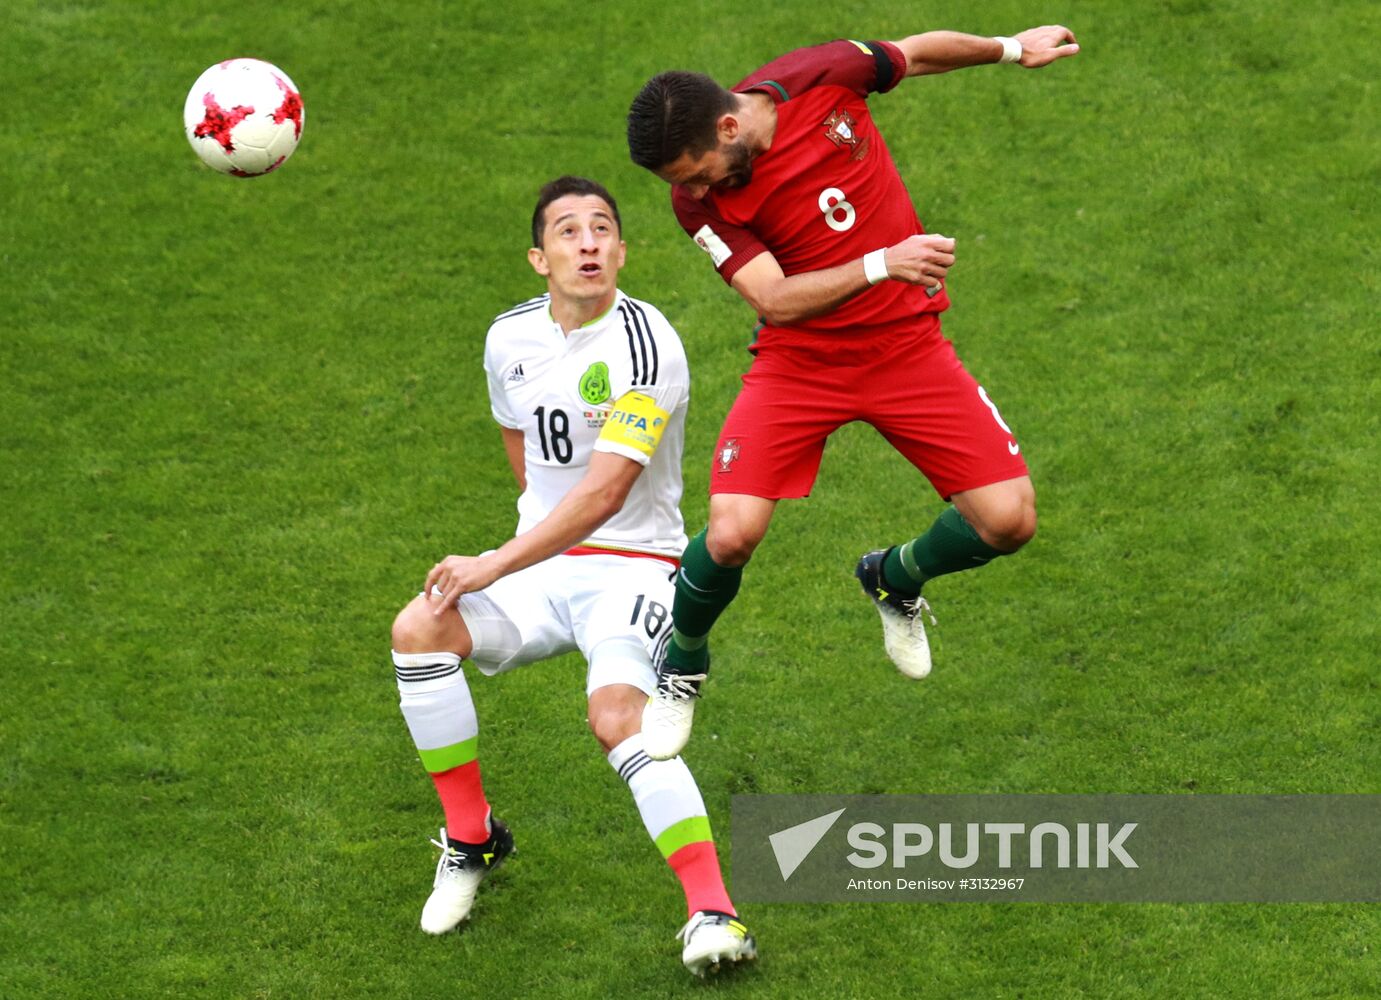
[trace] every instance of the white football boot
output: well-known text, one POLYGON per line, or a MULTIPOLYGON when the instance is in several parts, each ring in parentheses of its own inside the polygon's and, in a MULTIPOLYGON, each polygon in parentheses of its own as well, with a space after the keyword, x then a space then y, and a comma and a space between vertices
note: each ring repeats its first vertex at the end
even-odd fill
POLYGON ((876 550, 861 556, 854 574, 880 614, 884 631, 884 643, 887 654, 899 671, 908 678, 920 680, 930 673, 932 662, 923 616, 930 616, 931 624, 935 624, 935 618, 924 598, 919 596, 908 599, 889 591, 883 580, 882 567, 887 550, 876 550))
POLYGON ((718 972, 723 964, 755 959, 757 955, 755 939, 740 920, 725 913, 714 911, 696 911, 677 935, 677 939, 683 941, 682 962, 689 971, 700 977, 718 972))
POLYGON ((483 844, 469 844, 450 839, 444 827, 440 831, 440 840, 430 842, 442 850, 434 880, 434 889, 425 904, 420 919, 421 929, 430 934, 443 934, 452 930, 469 917, 477 890, 486 876, 503 862, 514 851, 514 841, 510 831, 502 821, 490 817, 491 835, 483 844))
POLYGON ((690 738, 696 701, 699 696, 699 686, 707 677, 707 673, 683 674, 664 670, 659 674, 657 686, 643 710, 641 727, 645 751, 653 760, 668 760, 678 756, 690 738))

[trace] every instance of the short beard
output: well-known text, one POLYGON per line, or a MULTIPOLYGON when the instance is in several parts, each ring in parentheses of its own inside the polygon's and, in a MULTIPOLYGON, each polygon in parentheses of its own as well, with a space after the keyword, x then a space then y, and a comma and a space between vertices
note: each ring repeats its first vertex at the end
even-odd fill
POLYGON ((741 139, 728 146, 725 152, 725 158, 728 171, 721 185, 726 188, 740 188, 746 186, 751 180, 753 172, 752 156, 746 142, 741 139))

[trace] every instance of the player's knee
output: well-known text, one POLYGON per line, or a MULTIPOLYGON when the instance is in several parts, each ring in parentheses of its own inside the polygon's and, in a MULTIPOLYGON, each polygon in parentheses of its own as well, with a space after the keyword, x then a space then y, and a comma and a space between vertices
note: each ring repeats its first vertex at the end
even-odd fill
POLYGON ((1036 534, 1037 518, 1034 497, 1020 499, 1004 506, 985 522, 985 541, 995 548, 1008 553, 1015 552, 1029 542, 1036 534))
POLYGON ((441 649, 445 630, 442 624, 424 599, 420 595, 402 609, 394 620, 392 631, 392 648, 399 652, 428 652, 441 649))
POLYGON ((751 528, 729 520, 717 522, 712 520, 706 536, 706 548, 712 560, 721 566, 733 567, 746 565, 763 536, 751 528))
POLYGON ((587 715, 588 722, 592 732, 607 753, 641 729, 642 710, 646 703, 646 696, 636 689, 630 689, 631 693, 624 695, 614 695, 606 688, 593 693, 590 700, 587 715))

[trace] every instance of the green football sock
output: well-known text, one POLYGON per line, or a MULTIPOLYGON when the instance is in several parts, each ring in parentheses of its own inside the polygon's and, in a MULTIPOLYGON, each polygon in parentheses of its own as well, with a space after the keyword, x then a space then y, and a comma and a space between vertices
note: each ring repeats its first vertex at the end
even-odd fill
POLYGON ((919 594, 923 584, 934 577, 979 567, 1006 553, 988 545, 954 507, 950 505, 939 517, 926 533, 911 541, 891 548, 886 555, 883 566, 883 579, 895 592, 907 597, 919 594))
POLYGON ((677 576, 672 616, 674 625, 671 641, 667 649, 666 666, 677 673, 694 673, 703 671, 708 665, 708 634, 720 615, 738 593, 742 575, 742 567, 724 567, 713 561, 706 547, 706 530, 690 540, 682 556, 681 569, 677 576))

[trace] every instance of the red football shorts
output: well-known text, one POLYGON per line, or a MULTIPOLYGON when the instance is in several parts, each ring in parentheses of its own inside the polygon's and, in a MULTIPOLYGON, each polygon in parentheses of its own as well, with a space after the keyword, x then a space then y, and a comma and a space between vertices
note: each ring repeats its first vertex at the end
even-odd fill
POLYGON ((863 337, 817 335, 775 339, 760 347, 722 429, 712 465, 710 494, 745 494, 771 499, 805 497, 814 485, 827 437, 839 427, 856 420, 871 424, 929 480, 941 497, 1029 474, 1016 438, 980 385, 965 370, 934 317, 921 317, 916 326, 863 337))

